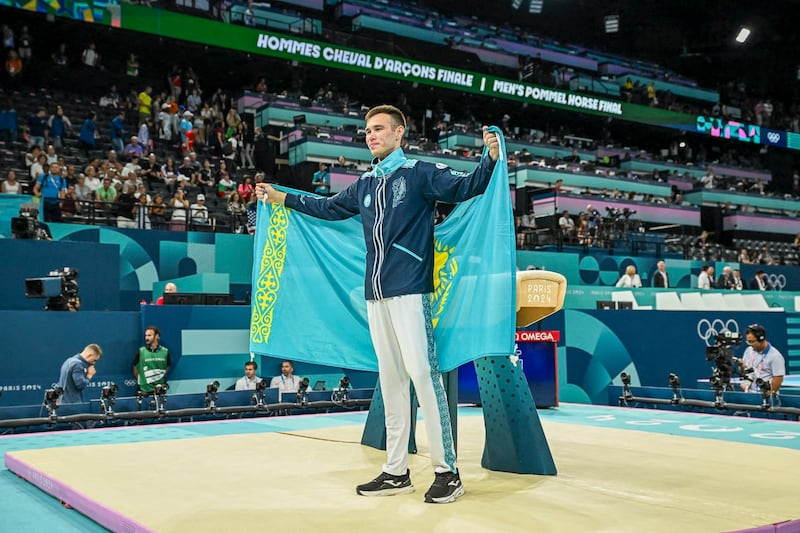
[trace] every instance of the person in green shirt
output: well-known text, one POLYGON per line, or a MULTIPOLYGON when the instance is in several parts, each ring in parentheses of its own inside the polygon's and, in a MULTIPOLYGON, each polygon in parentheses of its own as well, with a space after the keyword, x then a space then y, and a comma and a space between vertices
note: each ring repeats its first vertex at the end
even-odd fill
POLYGON ((145 330, 145 345, 139 348, 133 362, 133 373, 137 381, 138 389, 142 392, 148 394, 152 393, 157 385, 166 383, 166 379, 170 364, 169 351, 166 347, 160 344, 160 330, 155 326, 148 326, 145 330))

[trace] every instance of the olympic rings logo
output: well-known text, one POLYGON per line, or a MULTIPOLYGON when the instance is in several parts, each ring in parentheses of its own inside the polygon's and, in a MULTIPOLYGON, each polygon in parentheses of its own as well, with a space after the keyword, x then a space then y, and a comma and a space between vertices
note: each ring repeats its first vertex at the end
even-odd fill
POLYGON ((774 144, 780 141, 780 134, 775 132, 769 132, 767 135, 768 140, 772 143, 774 144))
POLYGON ((697 324, 697 331, 698 337, 706 343, 706 346, 711 346, 715 344, 710 341, 715 340, 718 335, 725 331, 733 333, 739 333, 739 326, 735 319, 729 319, 726 321, 722 319, 715 319, 711 320, 705 319, 701 319, 697 324))
POLYGON ((136 385, 137 384, 136 380, 128 379, 127 378, 124 382, 125 385, 131 387, 136 385))
POLYGON ((767 278, 772 290, 776 290, 781 291, 786 287, 787 281, 785 275, 781 274, 778 275, 774 274, 769 274, 767 278))

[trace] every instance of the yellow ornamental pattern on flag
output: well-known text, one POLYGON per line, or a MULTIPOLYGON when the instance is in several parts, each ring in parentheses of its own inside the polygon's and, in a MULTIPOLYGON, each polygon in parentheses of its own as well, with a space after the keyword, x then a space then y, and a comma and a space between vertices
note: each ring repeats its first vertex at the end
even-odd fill
POLYGON ((261 258, 258 277, 254 288, 250 337, 252 342, 263 343, 268 341, 272 325, 274 308, 277 301, 281 275, 283 271, 286 257, 287 239, 287 232, 289 225, 289 210, 283 206, 276 204, 271 205, 266 241, 261 258))
POLYGON ((445 309, 453 283, 458 273, 459 267, 457 261, 452 257, 455 247, 450 246, 438 239, 434 239, 434 290, 432 306, 432 324, 435 329, 437 325, 440 317, 445 309))

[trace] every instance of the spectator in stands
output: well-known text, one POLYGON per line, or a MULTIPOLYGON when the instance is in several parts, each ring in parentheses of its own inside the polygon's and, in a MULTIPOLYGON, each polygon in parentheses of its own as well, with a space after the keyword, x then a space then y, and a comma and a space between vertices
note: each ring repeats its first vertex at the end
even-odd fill
POLYGON ((60 201, 64 198, 67 187, 66 181, 61 175, 61 169, 58 163, 54 163, 49 166, 49 171, 38 177, 34 186, 34 196, 40 197, 45 222, 61 222, 61 210, 60 201))
POLYGON ((193 130, 194 126, 193 113, 187 110, 183 114, 179 127, 179 131, 181 138, 181 149, 184 154, 194 150, 194 134, 193 130))
POLYGON ((652 286, 658 288, 669 288, 670 286, 668 275, 665 268, 665 262, 662 260, 657 263, 657 269, 652 278, 652 286))
POLYGON ((141 122, 138 133, 139 143, 142 147, 144 151, 151 152, 154 148, 154 143, 151 137, 150 133, 152 125, 152 119, 146 119, 145 121, 141 122))
POLYGON ((40 107, 35 114, 29 117, 28 124, 28 130, 30 137, 28 147, 35 145, 43 149, 44 149, 45 143, 49 143, 49 131, 47 125, 46 111, 44 107, 40 107))
POLYGON ((709 265, 703 265, 697 279, 697 285, 698 289, 705 290, 709 290, 714 288, 714 267, 709 265))
POLYGON ((696 247, 704 251, 708 249, 710 245, 710 239, 711 233, 706 230, 703 230, 700 235, 695 244, 696 247))
POLYGON ((241 147, 240 151, 241 159, 241 167, 244 168, 255 169, 254 157, 254 146, 255 136, 253 131, 248 126, 247 121, 241 121, 239 128, 239 138, 241 142, 241 147))
POLYGON ((647 101, 649 106, 658 106, 658 100, 655 86, 654 81, 650 81, 646 89, 647 101))
POLYGON ((117 116, 111 121, 110 137, 112 145, 116 152, 121 153, 124 151, 124 146, 123 141, 126 132, 125 117, 125 111, 121 109, 117 112, 117 116))
POLYGON ((235 386, 235 390, 239 391, 242 390, 255 390, 257 385, 264 379, 256 375, 257 363, 253 361, 247 361, 244 366, 244 376, 236 381, 235 386))
POLYGON ((217 193, 218 197, 223 199, 227 198, 230 193, 236 190, 236 185, 230 178, 229 174, 224 169, 220 173, 220 178, 217 184, 217 193))
POLYGON ((242 201, 246 203, 253 197, 254 192, 254 188, 251 176, 245 175, 242 182, 237 187, 237 192, 239 192, 242 198, 242 201))
POLYGON ((123 153, 123 159, 129 159, 133 156, 136 156, 138 158, 142 156, 144 152, 143 147, 140 143, 138 136, 131 136, 130 141, 124 148, 123 153))
POLYGON ((61 203, 61 213, 63 217, 72 218, 77 214, 80 208, 77 195, 74 184, 68 184, 67 188, 61 203))
POLYGON ((3 107, 0 111, 0 140, 10 145, 16 143, 18 136, 18 114, 13 101, 10 99, 3 103, 3 107))
POLYGON ((45 153, 46 159, 46 163, 48 166, 53 163, 59 163, 59 157, 56 151, 54 146, 51 144, 47 146, 45 153))
POLYGON ((209 225, 209 216, 208 209, 205 204, 205 196, 202 194, 198 194, 196 198, 196 202, 190 206, 191 220, 192 224, 195 225, 205 226, 209 225))
POLYGON ((590 246, 594 243, 593 233, 589 225, 588 219, 584 218, 579 219, 579 224, 577 230, 577 236, 579 244, 585 246, 590 246))
POLYGON ((740 263, 744 264, 748 264, 752 263, 749 252, 748 252, 747 248, 741 248, 741 249, 738 255, 737 261, 740 263))
POLYGON ((99 207, 104 210, 110 209, 110 204, 112 204, 116 198, 117 194, 116 188, 112 186, 112 178, 107 176, 103 179, 101 187, 100 187, 95 190, 95 197, 98 203, 100 203, 99 207))
POLYGON ((229 196, 226 205, 226 211, 231 217, 231 227, 233 233, 245 233, 244 229, 246 224, 246 205, 238 191, 234 191, 229 196))
POLYGON ((56 148, 60 150, 63 146, 63 139, 67 134, 72 132, 72 126, 70 120, 64 114, 62 107, 58 105, 54 114, 49 117, 47 124, 49 131, 51 144, 56 148))
POLYGON ((716 180, 713 171, 709 169, 706 172, 700 180, 704 188, 711 189, 715 188, 716 183, 715 182, 716 180))
POLYGON ((133 374, 137 382, 137 390, 147 394, 152 394, 156 385, 167 383, 167 376, 170 365, 170 357, 169 350, 164 346, 160 344, 160 330, 155 326, 149 326, 144 330, 145 345, 138 349, 133 360, 133 374))
POLYGON ((85 169, 86 181, 86 185, 92 193, 92 198, 94 198, 94 194, 96 190, 102 186, 102 181, 97 177, 97 173, 95 167, 91 165, 87 165, 85 169))
POLYGON ((228 172, 236 173, 236 161, 239 149, 240 149, 240 142, 238 132, 234 132, 224 143, 222 147, 222 157, 226 164, 228 172))
POLYGON ((160 173, 161 178, 169 190, 174 190, 174 184, 176 183, 178 172, 172 157, 168 157, 163 165, 161 166, 160 173))
POLYGON ((744 285, 743 281, 741 277, 741 273, 739 269, 733 269, 733 283, 730 290, 735 290, 740 291, 744 289, 744 285))
POLYGON ((150 209, 150 216, 151 226, 156 229, 164 229, 166 226, 166 204, 163 195, 159 193, 154 195, 150 209))
POLYGON ((314 173, 312 179, 312 184, 315 188, 314 192, 319 195, 326 196, 330 193, 330 172, 327 164, 321 162, 319 165, 319 170, 314 173))
POLYGON ((137 95, 137 105, 139 116, 139 123, 146 123, 147 121, 152 119, 152 105, 153 101, 152 94, 152 86, 148 85, 137 95))
POLYGON ((9 194, 22 194, 22 187, 20 183, 16 179, 16 174, 14 170, 9 170, 7 174, 6 180, 0 184, 0 193, 9 194))
POLYGON ((18 78, 21 76, 23 68, 23 61, 14 49, 8 51, 8 56, 5 62, 5 70, 10 82, 16 85, 18 78))
POLYGON ((90 158, 90 150, 95 150, 97 136, 95 120, 96 120, 96 112, 90 111, 87 116, 82 125, 79 134, 79 147, 83 150, 85 157, 90 158))
POLYGON ((193 166, 189 157, 185 156, 182 161, 181 165, 177 168, 177 178, 179 181, 186 182, 193 184, 197 183, 197 175, 200 172, 196 172, 193 166))
POLYGON ((96 344, 89 344, 80 353, 66 359, 61 367, 58 384, 63 390, 60 400, 60 404, 79 403, 83 403, 85 400, 82 392, 89 386, 91 380, 96 374, 96 370, 95 365, 102 356, 102 349, 96 344))
POLYGON ((245 26, 255 27, 256 25, 255 15, 253 7, 252 1, 248 1, 247 6, 243 14, 243 21, 245 26))
POLYGON ((129 186, 127 183, 122 186, 120 191, 116 198, 117 227, 124 228, 136 228, 137 226, 135 221, 138 209, 134 195, 136 188, 135 186, 129 186))
POLYGON ((771 395, 777 395, 786 374, 785 361, 781 352, 767 341, 765 328, 757 323, 747 326, 745 333, 745 339, 748 346, 743 354, 742 358, 738 360, 740 374, 747 375, 752 379, 743 379, 741 385, 743 390, 751 392, 761 392, 762 390, 757 383, 759 379, 769 384, 769 391, 771 395), (752 374, 746 373, 747 369, 752 369, 752 374))
POLYGON ((68 60, 66 45, 65 43, 60 43, 58 47, 54 53, 51 56, 53 63, 58 66, 67 66, 68 60))
POLYGON ((126 62, 126 75, 130 77, 138 77, 139 73, 139 67, 140 67, 137 56, 131 52, 126 62))
POLYGON ((564 210, 559 220, 559 227, 561 231, 562 237, 569 242, 574 242, 576 238, 576 229, 575 224, 569 214, 568 210, 564 210))
POLYGON ((772 290, 772 288, 767 275, 763 270, 758 270, 750 284, 749 288, 752 290, 767 291, 772 290))
POLYGON ((96 50, 96 45, 91 41, 83 51, 81 57, 82 63, 86 66, 93 68, 99 67, 100 61, 100 56, 96 50))
POLYGON ((270 388, 278 388, 280 393, 287 392, 296 392, 301 379, 293 374, 294 369, 292 361, 284 360, 281 364, 281 374, 271 379, 270 388))
POLYGON ((636 267, 633 265, 628 265, 624 274, 620 277, 615 286, 617 287, 632 288, 641 288, 642 284, 641 280, 639 276, 636 272, 636 267))
POLYGON ((767 245, 762 245, 761 249, 757 257, 755 262, 758 264, 767 265, 775 265, 777 264, 770 252, 767 245))
POLYGON ((734 281, 732 270, 730 266, 726 265, 723 270, 718 279, 715 288, 720 289, 729 290, 733 289, 734 281))
POLYGON ((184 198, 184 188, 177 187, 172 198, 167 203, 168 207, 172 209, 170 220, 169 229, 172 231, 186 231, 187 212, 190 206, 189 202, 184 198))
POLYGON ((86 176, 83 172, 78 175, 76 186, 75 184, 75 191, 77 200, 82 203, 90 201, 94 199, 94 193, 89 187, 86 182, 86 176))
POLYGON ((197 177, 196 184, 202 193, 206 195, 211 194, 213 197, 215 183, 213 174, 213 170, 211 166, 210 160, 206 158, 203 161, 202 165, 196 175, 197 177))

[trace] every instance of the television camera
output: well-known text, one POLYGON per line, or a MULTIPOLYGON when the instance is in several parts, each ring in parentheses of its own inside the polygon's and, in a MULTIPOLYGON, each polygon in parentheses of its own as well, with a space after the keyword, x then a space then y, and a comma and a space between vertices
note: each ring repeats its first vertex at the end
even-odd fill
POLYGON ((714 337, 715 341, 714 345, 706 347, 705 357, 707 361, 714 361, 715 367, 711 376, 709 379, 712 389, 719 392, 731 388, 730 381, 735 369, 735 365, 738 365, 739 359, 733 356, 733 347, 741 344, 743 339, 741 333, 724 330, 714 337))
POLYGON ((48 298, 44 310, 55 310, 60 311, 77 310, 75 303, 78 298, 78 286, 77 279, 79 275, 79 270, 69 267, 63 267, 62 269, 51 271, 47 277, 25 279, 25 293, 27 298, 48 298))
POLYGON ((37 208, 30 206, 22 206, 19 210, 19 216, 10 219, 12 233, 16 239, 51 240, 48 226, 39 222, 38 217, 39 212, 37 208))

